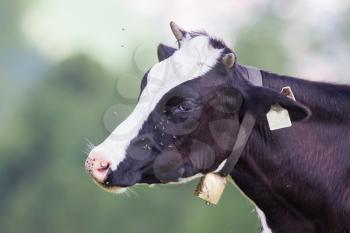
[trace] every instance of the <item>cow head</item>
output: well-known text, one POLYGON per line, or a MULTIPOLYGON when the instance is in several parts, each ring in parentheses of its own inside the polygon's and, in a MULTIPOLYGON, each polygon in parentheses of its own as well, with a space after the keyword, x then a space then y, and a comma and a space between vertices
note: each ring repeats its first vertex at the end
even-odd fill
POLYGON ((307 110, 301 105, 278 93, 266 88, 252 86, 243 76, 244 68, 235 63, 235 55, 222 41, 212 38, 205 33, 187 32, 171 22, 171 28, 179 44, 178 49, 159 44, 158 51, 159 63, 155 64, 143 77, 138 103, 129 117, 118 126, 104 142, 92 149, 85 163, 85 167, 96 183, 108 191, 119 192, 136 184, 156 184, 179 183, 188 181, 219 169, 229 154, 236 139, 237 134, 243 112, 249 110, 259 118, 264 119, 272 104, 277 103, 288 109, 293 120, 301 120, 307 116, 307 110))

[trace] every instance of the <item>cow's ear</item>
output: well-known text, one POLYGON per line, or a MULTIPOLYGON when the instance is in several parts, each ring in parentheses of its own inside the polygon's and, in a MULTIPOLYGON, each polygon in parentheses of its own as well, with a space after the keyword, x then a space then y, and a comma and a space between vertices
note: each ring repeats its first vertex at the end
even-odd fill
POLYGON ((245 107, 255 115, 259 118, 264 118, 271 108, 271 106, 278 105, 287 110, 288 110, 290 117, 293 122, 298 121, 306 119, 312 114, 308 107, 288 97, 287 97, 280 93, 271 89, 262 87, 250 87, 247 91, 246 89, 244 95, 245 103, 245 107))
POLYGON ((162 61, 166 59, 172 55, 173 55, 173 53, 177 50, 174 48, 170 47, 163 44, 159 44, 157 50, 158 60, 161 61, 162 61))

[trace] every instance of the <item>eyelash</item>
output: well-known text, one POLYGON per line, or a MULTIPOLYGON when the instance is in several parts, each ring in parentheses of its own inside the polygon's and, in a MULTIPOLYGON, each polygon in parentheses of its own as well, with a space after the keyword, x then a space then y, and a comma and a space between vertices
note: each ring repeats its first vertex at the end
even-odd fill
POLYGON ((177 105, 172 108, 172 112, 175 113, 186 113, 191 111, 194 110, 198 109, 198 107, 196 103, 190 100, 185 100, 183 101, 177 105))
POLYGON ((181 104, 177 106, 176 107, 174 112, 178 111, 177 110, 181 112, 185 112, 189 111, 188 107, 186 110, 186 106, 185 108, 183 104, 181 104))

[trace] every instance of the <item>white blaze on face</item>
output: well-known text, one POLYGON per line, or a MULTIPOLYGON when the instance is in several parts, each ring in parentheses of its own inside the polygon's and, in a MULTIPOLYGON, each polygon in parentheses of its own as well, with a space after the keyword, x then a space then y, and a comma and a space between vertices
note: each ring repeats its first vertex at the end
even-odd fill
POLYGON ((111 169, 116 170, 120 162, 123 161, 126 155, 126 150, 130 143, 138 134, 142 126, 163 96, 170 90, 180 84, 205 74, 216 64, 219 57, 221 56, 222 50, 213 48, 210 44, 208 36, 198 36, 192 39, 188 39, 181 42, 181 48, 175 52, 172 56, 155 65, 150 71, 147 78, 147 84, 140 97, 139 102, 129 117, 118 126, 101 144, 94 148, 94 152, 103 154, 112 160, 111 169))

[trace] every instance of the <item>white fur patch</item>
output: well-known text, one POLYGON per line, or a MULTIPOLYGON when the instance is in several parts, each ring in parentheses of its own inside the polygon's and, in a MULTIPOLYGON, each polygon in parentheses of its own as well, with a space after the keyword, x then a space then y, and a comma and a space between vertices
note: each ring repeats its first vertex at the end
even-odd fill
POLYGON ((262 229, 262 233, 272 233, 271 229, 268 227, 265 214, 264 213, 264 212, 257 207, 256 206, 256 210, 259 218, 261 222, 262 229))
POLYGON ((147 84, 140 97, 139 102, 129 117, 118 126, 105 141, 93 149, 93 153, 101 153, 112 160, 111 169, 116 170, 118 166, 125 158, 126 150, 129 145, 131 140, 137 136, 142 126, 163 96, 170 90, 180 84, 205 74, 216 64, 219 57, 221 56, 222 50, 213 48, 210 44, 208 36, 198 36, 189 40, 184 40, 181 44, 181 48, 175 52, 172 56, 153 66, 148 75, 147 84))
POLYGON ((225 159, 225 161, 224 159, 218 167, 213 173, 217 173, 220 172, 226 163, 227 161, 227 159, 225 159))
POLYGON ((265 214, 264 213, 261 209, 258 208, 254 201, 249 198, 239 187, 234 181, 231 176, 230 180, 229 178, 228 180, 233 184, 233 187, 234 185, 246 199, 251 202, 251 204, 255 206, 258 217, 261 223, 262 231, 261 233, 272 233, 272 230, 268 227, 265 214))
POLYGON ((178 178, 180 179, 176 182, 170 182, 166 184, 184 184, 189 182, 198 178, 200 178, 204 176, 202 173, 199 173, 195 175, 190 177, 182 178, 178 178))

